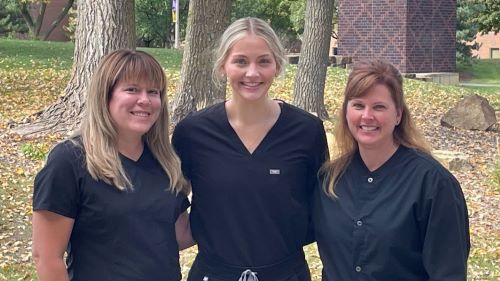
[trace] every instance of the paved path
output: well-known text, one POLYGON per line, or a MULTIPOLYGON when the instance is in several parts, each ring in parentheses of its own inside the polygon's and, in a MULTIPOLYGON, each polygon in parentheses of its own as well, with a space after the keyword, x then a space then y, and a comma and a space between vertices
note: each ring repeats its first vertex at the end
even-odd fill
POLYGON ((464 86, 481 87, 500 87, 500 84, 490 84, 474 83, 459 83, 460 86, 464 86))

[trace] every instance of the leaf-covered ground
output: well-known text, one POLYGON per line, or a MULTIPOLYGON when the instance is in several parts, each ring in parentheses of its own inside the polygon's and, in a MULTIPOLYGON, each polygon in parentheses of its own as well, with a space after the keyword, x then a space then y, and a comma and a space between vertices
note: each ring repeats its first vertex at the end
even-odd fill
MULTIPOLYGON (((69 78, 69 70, 53 68, 45 69, 23 68, 15 68, 7 70, 0 70, 0 280, 37 280, 32 266, 30 232, 32 185, 34 176, 43 164, 43 159, 50 147, 66 136, 58 135, 47 135, 30 138, 21 137, 10 132, 9 128, 15 124, 24 120, 60 97, 69 78)), ((459 152, 468 156, 473 168, 468 171, 453 172, 460 182, 465 194, 469 209, 472 244, 472 248, 469 262, 469 280, 500 280, 500 217, 497 209, 500 204, 500 186, 493 184, 491 176, 500 158, 500 131, 485 132, 457 130, 440 127, 439 121, 444 112, 463 97, 473 92, 459 88, 407 80, 405 86, 407 101, 418 124, 432 144, 435 149, 459 152)), ((345 70, 329 68, 325 97, 325 102, 329 113, 333 120, 340 103, 346 76, 345 70)), ((295 68, 290 66, 287 76, 277 81, 271 90, 274 97, 290 102, 295 68)), ((321 265, 316 249, 314 245, 307 247, 307 254, 314 280, 320 280, 321 265)), ((196 246, 181 253, 182 270, 185 277, 196 252, 196 246)), ((498 114, 500 110, 500 93, 484 93, 498 114)), ((179 73, 170 71, 169 76, 169 92, 173 94, 179 73)), ((333 123, 328 121, 324 124, 330 133, 333 128, 333 123)))

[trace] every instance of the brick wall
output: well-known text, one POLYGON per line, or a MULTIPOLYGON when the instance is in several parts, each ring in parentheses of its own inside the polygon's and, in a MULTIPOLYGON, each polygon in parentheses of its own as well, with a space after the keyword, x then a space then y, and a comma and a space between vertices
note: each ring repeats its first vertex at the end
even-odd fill
POLYGON ((400 71, 405 73, 442 72, 455 72, 455 33, 456 11, 456 0, 339 0, 338 53, 341 55, 352 56, 354 61, 367 58, 380 58, 385 59, 397 66, 400 71))
POLYGON ((479 44, 479 50, 475 50, 471 53, 481 59, 487 59, 494 58, 499 59, 499 52, 492 51, 491 49, 500 49, 500 33, 495 34, 494 32, 490 32, 486 34, 477 33, 475 41, 479 44))
MULTIPOLYGON (((45 15, 42 23, 41 32, 42 33, 46 32, 49 28, 52 23, 58 16, 68 2, 67 0, 53 0, 48 3, 45 11, 45 15)), ((68 23, 68 14, 59 24, 51 33, 48 38, 48 41, 68 41, 69 39, 62 27, 68 23)), ((29 10, 32 17, 36 17, 39 11, 39 4, 31 4, 29 10)))

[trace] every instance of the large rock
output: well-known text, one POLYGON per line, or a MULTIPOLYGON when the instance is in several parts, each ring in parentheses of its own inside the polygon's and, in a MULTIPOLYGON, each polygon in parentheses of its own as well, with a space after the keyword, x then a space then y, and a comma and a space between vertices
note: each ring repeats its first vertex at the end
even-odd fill
POLYGON ((441 125, 449 127, 453 127, 471 130, 486 130, 496 123, 496 118, 494 109, 492 108, 487 99, 478 95, 471 95, 463 99, 453 108, 448 111, 441 119, 441 125))
POLYGON ((445 166, 449 169, 453 171, 469 171, 474 169, 473 165, 471 164, 467 155, 461 152, 456 151, 438 150, 434 150, 432 153, 435 158, 445 166))

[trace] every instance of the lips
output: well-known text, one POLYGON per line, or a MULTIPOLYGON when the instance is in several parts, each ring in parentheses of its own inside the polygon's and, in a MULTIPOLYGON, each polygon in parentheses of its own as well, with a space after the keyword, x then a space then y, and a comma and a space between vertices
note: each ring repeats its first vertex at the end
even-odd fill
POLYGON ((240 82, 240 84, 246 87, 257 87, 261 85, 263 83, 261 82, 240 82))
POLYGON ((132 111, 131 114, 135 116, 143 117, 147 117, 151 115, 151 113, 142 111, 132 111))
POLYGON ((364 131, 375 131, 379 129, 379 127, 377 126, 361 125, 360 124, 359 128, 364 131))

